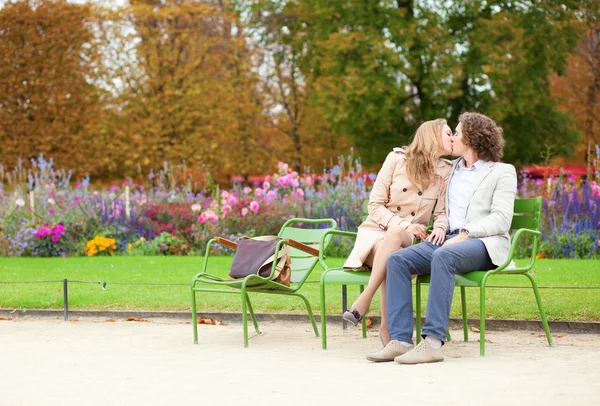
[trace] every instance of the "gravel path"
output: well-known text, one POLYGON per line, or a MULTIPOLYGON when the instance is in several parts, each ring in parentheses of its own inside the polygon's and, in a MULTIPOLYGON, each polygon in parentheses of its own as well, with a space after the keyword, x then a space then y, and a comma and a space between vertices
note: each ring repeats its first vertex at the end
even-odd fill
MULTIPOLYGON (((323 351, 309 324, 276 322, 261 323, 263 334, 251 336, 249 348, 243 349, 241 326, 237 324, 224 326, 200 325, 200 345, 192 345, 192 326, 182 322, 154 319, 149 322, 91 319, 67 322, 43 319, 17 319, 0 322, 1 405, 221 405, 346 405, 391 404, 498 405, 544 404, 550 405, 597 404, 600 394, 600 336, 591 334, 555 334, 555 347, 548 348, 542 331, 489 332, 486 357, 479 357, 478 334, 472 333, 472 342, 453 341, 447 344, 445 362, 427 365, 405 366, 393 363, 371 364, 363 356, 379 347, 379 339, 374 331, 363 341, 358 328, 343 332, 340 326, 330 325, 328 329, 329 350, 323 351)), ((463 337, 460 331, 452 331, 454 338, 463 337)))

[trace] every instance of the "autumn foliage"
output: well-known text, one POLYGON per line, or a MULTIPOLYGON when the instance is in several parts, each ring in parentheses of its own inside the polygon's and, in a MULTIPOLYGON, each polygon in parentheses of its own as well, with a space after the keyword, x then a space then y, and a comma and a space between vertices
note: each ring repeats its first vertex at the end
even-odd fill
POLYGON ((185 162, 185 176, 228 184, 232 177, 265 174, 279 161, 288 161, 297 172, 308 166, 321 173, 324 161, 346 152, 353 144, 367 167, 377 169, 390 149, 407 143, 421 121, 443 117, 453 126, 462 110, 477 110, 490 115, 504 127, 507 144, 505 159, 518 165, 545 162, 549 156, 568 156, 574 152, 581 135, 590 143, 598 142, 597 103, 600 85, 589 73, 598 71, 597 13, 592 1, 581 0, 533 2, 525 7, 513 7, 511 2, 451 2, 443 7, 438 2, 338 0, 257 0, 131 0, 118 8, 99 2, 77 4, 63 0, 17 0, 0 5, 0 134, 1 162, 7 169, 42 153, 56 161, 59 167, 72 167, 77 175, 94 175, 94 179, 138 178, 168 162, 176 166, 185 162), (586 106, 577 98, 585 92, 586 106), (583 66, 590 57, 596 65, 583 66))

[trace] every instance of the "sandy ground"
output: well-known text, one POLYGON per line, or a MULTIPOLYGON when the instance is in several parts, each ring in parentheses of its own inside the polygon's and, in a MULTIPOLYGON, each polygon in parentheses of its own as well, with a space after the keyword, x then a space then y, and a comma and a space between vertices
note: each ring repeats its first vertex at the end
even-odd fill
POLYGON ((445 363, 407 366, 392 363, 374 364, 364 360, 364 355, 380 347, 377 333, 372 331, 367 339, 360 339, 360 330, 352 328, 345 332, 337 325, 329 325, 329 350, 323 351, 308 324, 273 322, 260 324, 263 334, 251 336, 249 348, 243 349, 241 325, 200 326, 200 345, 192 345, 192 326, 180 322, 154 319, 149 322, 86 320, 66 322, 55 320, 18 319, 0 322, 0 405, 221 405, 350 405, 387 404, 422 405, 431 404, 470 405, 547 405, 600 404, 600 336, 585 334, 555 334, 555 347, 548 348, 542 332, 489 332, 486 357, 479 357, 478 334, 472 333, 472 342, 460 342, 461 332, 452 331, 456 340, 447 344, 445 363))

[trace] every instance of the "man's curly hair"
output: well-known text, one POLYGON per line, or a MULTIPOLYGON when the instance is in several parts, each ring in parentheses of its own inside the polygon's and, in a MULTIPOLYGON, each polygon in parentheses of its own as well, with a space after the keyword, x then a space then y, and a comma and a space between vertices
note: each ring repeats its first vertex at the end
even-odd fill
POLYGON ((459 123, 462 123, 462 142, 467 146, 472 148, 481 160, 497 162, 502 158, 505 142, 502 128, 497 125, 493 120, 486 116, 478 113, 470 112, 464 112, 459 117, 459 123))

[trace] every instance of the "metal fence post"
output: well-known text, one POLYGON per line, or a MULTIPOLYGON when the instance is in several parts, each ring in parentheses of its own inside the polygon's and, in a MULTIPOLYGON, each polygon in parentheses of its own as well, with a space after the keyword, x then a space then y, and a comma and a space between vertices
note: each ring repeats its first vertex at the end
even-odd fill
POLYGON ((64 314, 64 321, 68 321, 68 281, 67 279, 63 279, 63 294, 64 314))

